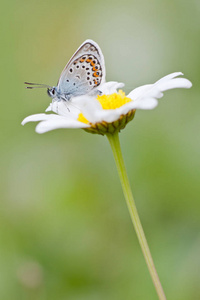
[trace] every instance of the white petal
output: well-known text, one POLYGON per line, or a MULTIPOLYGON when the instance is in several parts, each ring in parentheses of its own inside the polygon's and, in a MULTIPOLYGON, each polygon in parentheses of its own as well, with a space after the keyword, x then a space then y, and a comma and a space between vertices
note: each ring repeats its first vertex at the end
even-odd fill
POLYGON ((98 100, 95 98, 97 97, 91 96, 86 95, 84 96, 73 98, 73 104, 78 107, 79 107, 86 119, 92 123, 96 123, 97 122, 96 117, 96 112, 99 112, 97 111, 102 110, 102 107, 98 100))
POLYGON ((46 112, 52 111, 51 104, 53 103, 50 103, 50 104, 45 111, 46 112))
POLYGON ((102 94, 108 95, 113 93, 117 93, 117 91, 119 88, 123 88, 124 87, 124 83, 122 83, 111 81, 112 82, 107 82, 101 85, 101 87, 100 85, 98 89, 102 92, 102 94))
POLYGON ((183 73, 181 72, 173 72, 175 73, 171 73, 163 77, 156 82, 156 83, 160 83, 166 81, 167 81, 176 77, 179 76, 183 75, 183 73))
POLYGON ((53 114, 49 114, 39 113, 41 114, 37 114, 31 115, 27 117, 23 120, 21 124, 24 125, 29 122, 34 122, 47 120, 51 119, 55 119, 60 118, 60 116, 53 114))
POLYGON ((74 120, 71 119, 71 120, 64 118, 59 118, 61 119, 53 120, 49 120, 40 122, 36 127, 36 132, 41 134, 52 130, 63 128, 86 128, 90 127, 90 125, 74 120))
POLYGON ((175 78, 175 79, 161 83, 159 83, 159 89, 162 91, 164 91, 175 88, 190 88, 192 85, 190 81, 184 78, 175 78))
POLYGON ((127 96, 127 97, 133 99, 131 100, 136 100, 138 98, 142 95, 146 93, 144 92, 148 92, 152 86, 152 84, 146 84, 148 85, 144 85, 136 88, 130 92, 127 96))
POLYGON ((79 112, 80 114, 80 109, 74 105, 72 100, 68 101, 61 100, 59 101, 53 101, 47 109, 48 112, 50 110, 60 115, 68 118, 68 117, 72 118, 77 119, 79 112))
MULTIPOLYGON (((116 120, 123 114, 125 114, 129 112, 132 108, 133 107, 130 107, 129 103, 126 104, 116 109, 103 109, 102 107, 99 109, 93 112, 93 119, 94 119, 93 123, 105 121, 106 122, 112 122, 116 120)), ((92 121, 89 120, 89 117, 88 119, 91 123, 92 121)), ((132 103, 133 103, 133 101, 129 102, 132 103)))
POLYGON ((177 88, 190 88, 192 85, 190 81, 184 78, 174 78, 180 75, 184 75, 180 72, 175 72, 164 77, 157 81, 156 83, 142 86, 135 89, 128 94, 127 97, 131 98, 134 102, 134 108, 147 109, 153 109, 157 104, 157 99, 161 98, 163 96, 163 92, 170 89, 177 88), (138 102, 142 102, 141 104, 138 102), (149 105, 148 103, 149 100, 149 105))
MULTIPOLYGON (((120 117, 121 114, 123 114, 121 108, 117 108, 119 109, 111 109, 107 110, 103 109, 99 110, 94 113, 94 117, 96 121, 97 122, 101 122, 103 121, 108 122, 112 122, 116 120, 120 117)), ((126 113, 131 109, 127 109, 126 113)))
POLYGON ((158 104, 158 100, 154 98, 142 98, 144 99, 140 99, 135 101, 130 102, 127 104, 130 109, 143 109, 147 110, 154 109, 158 104))

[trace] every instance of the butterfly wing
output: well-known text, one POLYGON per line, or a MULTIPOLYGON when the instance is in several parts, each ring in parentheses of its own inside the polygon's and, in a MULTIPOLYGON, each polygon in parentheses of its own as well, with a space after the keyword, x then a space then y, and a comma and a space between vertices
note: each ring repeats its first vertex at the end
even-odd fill
POLYGON ((101 50, 97 43, 91 40, 86 40, 77 50, 67 64, 62 72, 58 82, 57 90, 58 88, 59 93, 63 94, 68 95, 68 98, 81 95, 89 93, 100 85, 100 84, 105 82, 105 74, 106 76, 104 58, 101 50))

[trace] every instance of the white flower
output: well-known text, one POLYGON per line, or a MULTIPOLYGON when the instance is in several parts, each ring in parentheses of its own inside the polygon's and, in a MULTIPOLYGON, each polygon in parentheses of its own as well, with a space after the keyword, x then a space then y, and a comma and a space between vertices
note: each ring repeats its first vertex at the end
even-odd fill
POLYGON ((32 115, 27 117, 23 120, 22 125, 23 125, 29 122, 41 121, 36 127, 36 132, 41 133, 60 128, 82 128, 94 133, 104 134, 108 132, 112 133, 125 127, 128 122, 133 119, 136 109, 145 109, 149 110, 155 108, 158 103, 158 99, 162 97, 164 91, 175 88, 190 88, 192 85, 190 81, 184 78, 177 77, 184 74, 180 72, 175 72, 162 78, 155 83, 142 86, 133 90, 126 96, 122 90, 117 90, 124 86, 124 83, 112 82, 106 82, 99 86, 100 95, 96 96, 92 95, 85 95, 73 98, 68 101, 53 101, 47 109, 46 112, 51 111, 57 114, 44 114, 44 113, 32 115))

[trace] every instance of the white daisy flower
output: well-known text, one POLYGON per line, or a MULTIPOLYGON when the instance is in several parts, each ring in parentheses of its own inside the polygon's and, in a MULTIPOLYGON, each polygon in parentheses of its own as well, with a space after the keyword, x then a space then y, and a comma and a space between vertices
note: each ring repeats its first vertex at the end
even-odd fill
POLYGON ((40 122, 36 127, 36 133, 44 133, 55 129, 64 128, 81 128, 92 133, 97 133, 102 135, 119 131, 125 127, 127 123, 133 119, 136 109, 144 109, 148 110, 153 109, 158 105, 158 99, 162 97, 164 91, 176 88, 190 88, 192 85, 190 81, 184 78, 177 77, 184 74, 180 72, 175 72, 162 78, 153 84, 144 85, 134 89, 127 96, 121 89, 124 85, 123 83, 113 82, 108 82, 101 84, 98 88, 100 95, 86 95, 74 97, 69 100, 52 101, 46 112, 52 111, 54 114, 43 113, 27 116, 22 122, 23 125, 29 122, 40 122))
MULTIPOLYGON (((105 68, 103 56, 100 49, 96 43, 90 40, 86 40, 79 48, 67 65, 61 74, 57 87, 51 87, 44 85, 38 85, 41 87, 47 87, 48 94, 53 98, 52 102, 46 110, 48 112, 52 111, 53 113, 44 113, 32 115, 27 117, 23 120, 22 125, 28 122, 40 122, 36 127, 36 133, 44 133, 55 129, 64 128, 81 128, 91 133, 95 133, 107 136, 113 152, 124 194, 133 224, 145 258, 152 279, 159 298, 165 300, 166 298, 155 267, 151 255, 137 211, 132 194, 121 151, 118 132, 126 126, 134 117, 136 109, 145 109, 149 110, 155 108, 158 104, 158 99, 162 97, 164 91, 176 88, 190 88, 192 85, 190 81, 184 78, 180 78, 181 72, 176 72, 168 75, 162 78, 153 84, 144 85, 133 90, 127 95, 120 89, 125 85, 123 83, 113 82, 105 82, 105 68), (74 87, 76 83, 74 78, 73 86, 69 82, 68 75, 73 72, 76 74, 75 78, 80 79, 81 75, 78 70, 85 67, 84 63, 90 64, 90 70, 93 70, 94 82, 90 81, 90 77, 86 78, 92 88, 89 93, 83 95, 84 91, 88 91, 88 85, 84 86, 79 84, 79 90, 74 87), (96 65, 97 61, 93 53, 95 50, 99 58, 97 69, 101 67, 101 72, 96 70, 96 65), (100 74, 103 69, 103 74, 101 82, 97 80, 100 74), (70 90, 65 89, 67 84, 70 86, 70 90), (83 50, 87 52, 79 57, 83 50), (88 48, 92 52, 88 54, 88 48), (69 93, 63 93, 67 90, 69 93), (64 84, 65 90, 62 89, 64 84)), ((36 86, 36 84, 30 83, 28 88, 33 88, 32 85, 36 86)))

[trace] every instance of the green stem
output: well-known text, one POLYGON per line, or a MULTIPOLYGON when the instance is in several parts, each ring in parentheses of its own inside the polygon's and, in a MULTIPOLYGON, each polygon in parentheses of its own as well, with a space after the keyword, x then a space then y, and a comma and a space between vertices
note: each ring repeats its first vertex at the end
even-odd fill
POLYGON ((125 166, 122 154, 120 145, 118 131, 113 134, 107 134, 107 137, 111 146, 116 164, 120 179, 123 191, 127 204, 133 224, 140 244, 143 253, 152 279, 157 293, 160 300, 166 300, 166 298, 161 284, 150 252, 144 232, 141 224, 137 210, 132 193, 125 166))

